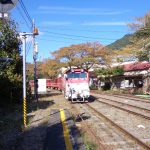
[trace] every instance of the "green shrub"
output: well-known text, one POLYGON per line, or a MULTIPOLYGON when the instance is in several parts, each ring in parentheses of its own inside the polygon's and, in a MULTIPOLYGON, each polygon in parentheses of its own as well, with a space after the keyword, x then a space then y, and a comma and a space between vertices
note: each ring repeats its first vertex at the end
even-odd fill
MULTIPOLYGON (((18 38, 18 32, 17 32, 15 23, 13 21, 9 20, 8 22, 1 22, 0 20, 0 58, 4 58, 8 57, 12 59, 12 62, 7 63, 5 66, 6 67, 2 67, 4 63, 2 62, 0 62, 0 99, 1 99, 0 103, 7 103, 5 104, 12 103, 17 103, 22 101, 23 86, 22 81, 22 61, 21 50, 20 45, 21 47, 21 42, 18 38)), ((27 96, 31 95, 30 94, 30 90, 28 86, 27 87, 27 96)))
POLYGON ((98 90, 98 87, 94 85, 92 85, 88 88, 90 88, 90 90, 98 90))

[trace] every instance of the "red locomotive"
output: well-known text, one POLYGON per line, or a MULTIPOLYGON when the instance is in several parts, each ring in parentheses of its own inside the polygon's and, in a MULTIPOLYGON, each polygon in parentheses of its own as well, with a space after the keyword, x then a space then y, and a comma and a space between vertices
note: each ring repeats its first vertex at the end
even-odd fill
POLYGON ((46 87, 49 88, 57 89, 62 91, 66 99, 71 99, 73 101, 81 101, 83 102, 88 99, 90 95, 89 82, 89 74, 87 70, 85 69, 73 68, 65 71, 60 77, 53 79, 46 79, 46 87))

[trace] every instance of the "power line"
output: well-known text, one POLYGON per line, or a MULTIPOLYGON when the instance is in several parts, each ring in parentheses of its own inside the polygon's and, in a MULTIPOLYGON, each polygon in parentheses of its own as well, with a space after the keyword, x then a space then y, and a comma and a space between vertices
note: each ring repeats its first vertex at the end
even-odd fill
POLYGON ((78 31, 82 31, 93 32, 97 32, 95 33, 100 32, 104 32, 117 33, 126 33, 127 31, 113 30, 94 30, 84 29, 80 29, 66 28, 57 28, 55 27, 56 30, 65 30, 78 31))
POLYGON ((83 39, 76 38, 64 37, 65 36, 62 37, 58 35, 53 35, 53 33, 51 37, 62 38, 63 39, 76 40, 81 40, 83 39))
POLYGON ((59 42, 66 43, 67 44, 71 42, 66 42, 59 40, 54 40, 43 38, 38 38, 38 40, 47 41, 51 42, 51 41, 55 42, 59 42))
MULTIPOLYGON (((64 43, 69 44, 67 43, 71 43, 73 42, 69 41, 65 42, 67 41, 57 40, 45 38, 38 38, 38 40, 46 41, 51 42, 64 43)), ((89 41, 82 40, 81 42, 80 40, 80 43, 89 42, 91 41, 87 40, 89 41)))
POLYGON ((26 24, 29 29, 30 31, 31 29, 31 28, 28 23, 26 19, 22 13, 19 7, 17 5, 17 9, 19 13, 25 22, 26 24))
POLYGON ((19 2, 25 14, 28 19, 28 20, 31 24, 32 26, 32 20, 24 4, 22 0, 19 0, 19 2))
MULTIPOLYGON (((26 58, 27 57, 32 44, 32 42, 29 42, 26 54, 26 58)), ((31 39, 31 38, 30 37, 30 39, 31 39)))
MULTIPOLYGON (((79 40, 77 41, 82 40, 83 40, 83 36, 81 40, 81 38, 77 38, 67 37, 57 35, 53 35, 52 33, 51 37, 53 37, 65 39, 74 40, 79 40)), ((118 40, 116 39, 112 39, 100 38, 96 39, 99 40, 103 40, 107 41, 118 40)), ((48 36, 48 35, 47 34, 47 36, 48 36)), ((89 39, 90 39, 90 38, 89 37, 89 39)), ((95 38, 94 37, 94 39, 95 39, 95 38)))
POLYGON ((98 41, 98 39, 111 40, 118 40, 116 39, 103 38, 97 37, 92 37, 80 35, 64 34, 55 32, 45 31, 45 32, 55 35, 60 35, 67 36, 71 37, 69 36, 76 37, 84 38, 93 39, 97 39, 98 41))

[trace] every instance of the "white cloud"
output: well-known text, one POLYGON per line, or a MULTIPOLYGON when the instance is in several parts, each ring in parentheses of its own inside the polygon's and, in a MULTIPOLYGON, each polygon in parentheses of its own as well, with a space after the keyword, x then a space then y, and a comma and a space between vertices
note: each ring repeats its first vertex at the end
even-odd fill
POLYGON ((86 23, 82 23, 81 25, 86 26, 125 26, 128 24, 125 22, 84 22, 86 23))
POLYGON ((66 20, 66 22, 64 21, 60 22, 62 21, 44 21, 46 22, 42 22, 41 25, 44 26, 65 26, 73 24, 71 22, 67 22, 66 20))
POLYGON ((39 31, 39 35, 45 35, 45 32, 43 32, 39 31))
POLYGON ((41 6, 38 8, 38 12, 36 13, 45 14, 59 14, 74 15, 117 15, 122 14, 130 11, 128 10, 106 10, 98 8, 81 8, 65 7, 53 7, 45 6, 41 6))

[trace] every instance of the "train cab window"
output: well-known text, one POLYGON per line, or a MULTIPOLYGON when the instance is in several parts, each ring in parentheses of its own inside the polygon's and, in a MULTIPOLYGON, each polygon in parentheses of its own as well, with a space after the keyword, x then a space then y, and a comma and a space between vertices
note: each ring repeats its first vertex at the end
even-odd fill
POLYGON ((87 74, 83 72, 79 73, 75 73, 73 72, 68 74, 68 78, 86 78, 87 76, 85 75, 87 74))
POLYGON ((86 74, 87 73, 81 72, 80 74, 80 78, 86 78, 87 77, 86 74))
POLYGON ((70 78, 74 78, 74 73, 68 73, 67 77, 70 78))

